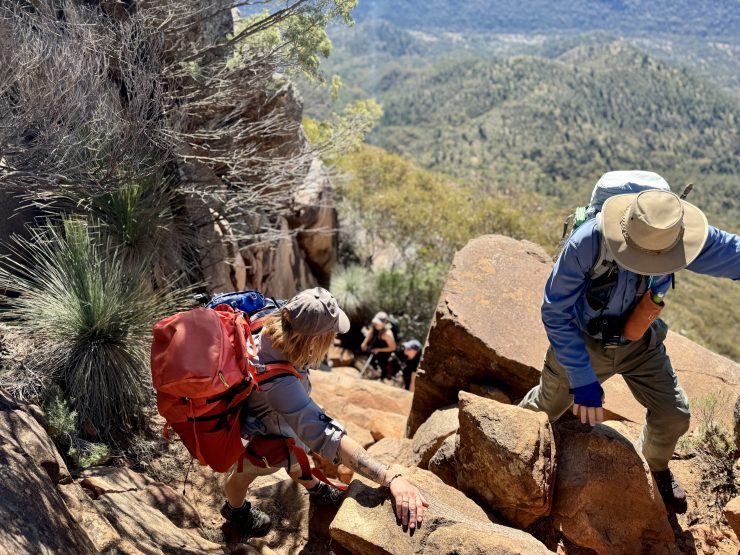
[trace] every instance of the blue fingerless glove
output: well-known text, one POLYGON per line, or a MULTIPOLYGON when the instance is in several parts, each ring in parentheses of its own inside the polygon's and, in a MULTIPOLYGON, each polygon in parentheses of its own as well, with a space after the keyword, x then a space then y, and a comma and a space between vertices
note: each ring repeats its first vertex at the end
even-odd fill
POLYGON ((574 404, 576 404, 588 407, 602 407, 602 395, 603 391, 599 383, 597 381, 586 385, 570 389, 570 393, 574 395, 574 404))

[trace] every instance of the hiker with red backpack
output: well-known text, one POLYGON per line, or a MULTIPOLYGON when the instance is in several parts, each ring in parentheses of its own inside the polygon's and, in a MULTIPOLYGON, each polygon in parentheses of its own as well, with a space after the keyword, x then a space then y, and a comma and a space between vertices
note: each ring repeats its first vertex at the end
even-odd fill
POLYGON ((603 391, 599 384, 615 374, 621 374, 634 396, 647 410, 646 421, 637 445, 646 459, 667 507, 681 514, 687 510, 686 493, 667 467, 677 441, 689 428, 690 413, 687 396, 679 384, 663 343, 667 333, 667 325, 658 317, 666 293, 673 283, 672 274, 683 268, 707 275, 740 279, 740 237, 709 226, 703 213, 671 191, 664 179, 655 173, 643 171, 614 171, 602 176, 596 186, 585 219, 568 238, 545 285, 542 318, 550 342, 539 384, 524 397, 519 406, 546 412, 551 421, 555 421, 572 405, 574 415, 593 426, 603 421, 603 391))
POLYGON ((257 476, 271 474, 284 467, 291 477, 308 490, 312 500, 322 504, 338 505, 343 500, 343 489, 329 482, 321 472, 309 467, 307 452, 311 450, 337 463, 341 462, 359 474, 389 489, 396 505, 396 517, 411 529, 421 523, 427 503, 422 494, 399 473, 375 460, 311 399, 309 366, 319 364, 332 344, 337 333, 348 332, 349 321, 333 296, 325 289, 315 288, 301 292, 285 303, 266 300, 256 292, 230 294, 212 301, 213 308, 200 308, 170 317, 155 326, 152 360, 153 381, 158 393, 158 408, 195 458, 221 472, 230 471, 224 489, 226 500, 220 514, 245 537, 262 536, 270 530, 271 522, 267 514, 253 507, 245 499, 248 488, 257 476))

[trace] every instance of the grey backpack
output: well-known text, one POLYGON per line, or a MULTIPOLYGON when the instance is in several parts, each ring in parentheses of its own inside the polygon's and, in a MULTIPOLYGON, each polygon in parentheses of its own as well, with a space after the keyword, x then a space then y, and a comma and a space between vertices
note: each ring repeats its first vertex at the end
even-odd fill
MULTIPOLYGON (((569 215, 564 224, 562 240, 562 246, 576 229, 585 222, 595 217, 597 230, 601 231, 601 209, 606 200, 613 196, 623 194, 632 194, 651 189, 671 190, 668 184, 658 173, 636 170, 631 171, 613 171, 605 173, 597 182, 593 190, 588 206, 577 207, 574 213, 569 215)), ((616 268, 616 263, 606 244, 603 234, 598 257, 588 274, 592 281, 616 268)))

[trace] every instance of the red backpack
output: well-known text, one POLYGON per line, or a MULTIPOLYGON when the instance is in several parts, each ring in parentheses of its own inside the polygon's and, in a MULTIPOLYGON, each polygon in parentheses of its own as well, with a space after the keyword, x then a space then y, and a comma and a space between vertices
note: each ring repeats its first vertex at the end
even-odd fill
POLYGON ((240 432, 240 412, 248 395, 263 381, 285 373, 300 376, 293 366, 287 363, 269 364, 257 371, 255 345, 248 315, 227 305, 223 304, 213 308, 197 308, 165 318, 154 326, 151 359, 152 378, 157 397, 158 412, 166 419, 165 436, 169 437, 169 428, 176 432, 192 456, 217 472, 224 472, 246 455, 240 432))

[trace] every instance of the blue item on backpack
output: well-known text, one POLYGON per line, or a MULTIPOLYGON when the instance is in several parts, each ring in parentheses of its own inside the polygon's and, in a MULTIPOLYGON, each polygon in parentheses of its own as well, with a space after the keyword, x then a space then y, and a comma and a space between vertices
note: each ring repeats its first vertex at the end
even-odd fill
POLYGON ((252 290, 247 291, 224 293, 214 297, 207 303, 207 308, 214 308, 221 304, 226 304, 237 310, 250 314, 262 309, 266 303, 266 299, 260 292, 252 290))
POLYGON ((221 304, 226 304, 249 315, 251 321, 255 321, 279 309, 285 304, 286 300, 277 300, 270 297, 266 297, 258 291, 252 290, 226 293, 215 296, 206 304, 207 308, 213 308, 221 304))

